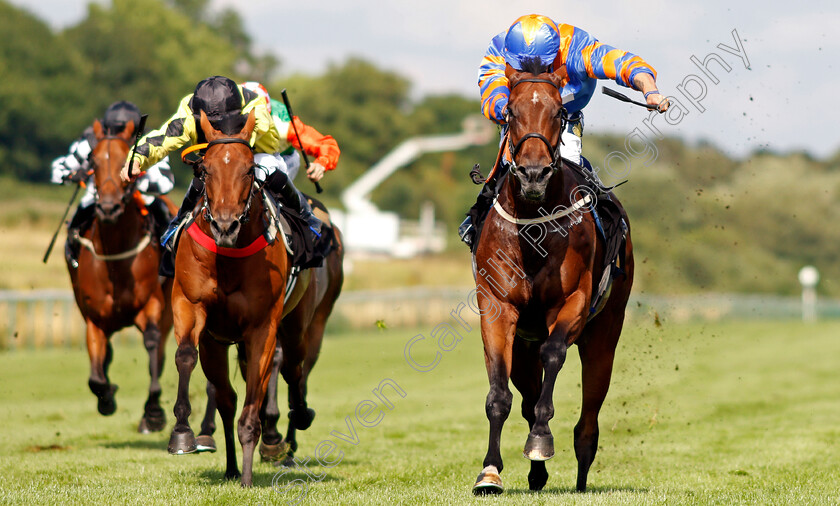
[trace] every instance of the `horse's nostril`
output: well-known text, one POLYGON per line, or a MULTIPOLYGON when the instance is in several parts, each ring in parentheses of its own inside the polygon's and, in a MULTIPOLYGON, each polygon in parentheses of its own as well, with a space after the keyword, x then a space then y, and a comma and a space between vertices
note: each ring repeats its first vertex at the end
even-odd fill
POLYGON ((228 233, 231 234, 236 233, 238 229, 240 224, 239 220, 234 220, 231 224, 229 228, 228 233))

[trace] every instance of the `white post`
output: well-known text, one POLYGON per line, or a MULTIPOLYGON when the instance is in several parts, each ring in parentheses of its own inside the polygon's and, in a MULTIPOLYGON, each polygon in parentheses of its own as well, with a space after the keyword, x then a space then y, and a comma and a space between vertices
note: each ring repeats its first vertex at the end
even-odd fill
POLYGON ((433 250, 433 246, 435 226, 435 211, 433 202, 429 201, 424 201, 420 208, 419 233, 422 242, 421 251, 423 253, 429 253, 433 250))
POLYGON ((804 322, 811 322, 816 321, 817 317, 816 305, 817 297, 815 288, 819 280, 819 274, 817 269, 812 266, 805 266, 799 272, 798 277, 799 281, 802 286, 802 318, 804 322))

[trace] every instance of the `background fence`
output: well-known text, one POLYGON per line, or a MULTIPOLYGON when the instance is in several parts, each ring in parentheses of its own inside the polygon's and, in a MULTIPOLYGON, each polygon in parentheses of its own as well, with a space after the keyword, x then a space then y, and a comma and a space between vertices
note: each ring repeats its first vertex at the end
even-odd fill
MULTIPOLYGON (((469 298, 475 303, 471 287, 457 288, 410 288, 394 290, 345 292, 339 299, 328 327, 328 333, 343 330, 375 330, 380 326, 400 328, 432 327, 440 323, 453 321, 451 313, 464 303, 459 315, 472 324, 478 324, 477 314, 469 308, 469 298)), ((85 348, 85 326, 70 291, 0 291, 0 351, 54 347, 85 348)), ((759 319, 800 319, 802 308, 800 298, 762 295, 720 294, 654 296, 642 294, 632 297, 628 307, 627 324, 647 318, 678 322, 693 320, 759 319)), ((840 300, 822 300, 817 303, 817 318, 840 318, 840 300)), ((140 333, 133 329, 127 329, 114 336, 115 343, 140 342, 140 333)))

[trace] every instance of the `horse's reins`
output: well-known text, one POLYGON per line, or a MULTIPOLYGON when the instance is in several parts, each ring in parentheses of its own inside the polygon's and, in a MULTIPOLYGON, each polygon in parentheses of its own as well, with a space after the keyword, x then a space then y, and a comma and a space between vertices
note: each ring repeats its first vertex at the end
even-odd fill
MULTIPOLYGON (((561 161, 560 150, 562 143, 562 134, 568 122, 568 116, 564 107, 561 113, 560 139, 557 146, 553 146, 545 136, 537 132, 530 132, 521 137, 514 146, 509 128, 507 135, 508 148, 511 155, 511 174, 515 173, 517 168, 515 160, 516 155, 526 140, 534 138, 541 140, 547 147, 552 156, 552 161, 549 165, 553 172, 559 170, 561 161)), ((581 209, 592 202, 592 196, 588 194, 576 202, 569 208, 537 218, 526 219, 516 218, 506 211, 496 199, 493 204, 495 210, 505 220, 518 225, 529 225, 549 222, 569 215, 581 209)), ((528 82, 549 84, 559 92, 560 88, 553 82, 547 79, 529 78, 520 80, 513 84, 511 90, 521 83, 528 82)))
MULTIPOLYGON (((133 178, 125 188, 122 195, 121 200, 125 203, 127 200, 133 193, 136 186, 136 178, 133 178)), ((125 142, 125 139, 116 135, 107 135, 102 138, 102 141, 107 140, 120 140, 125 142)), ((115 179, 109 172, 106 179, 104 182, 113 181, 118 188, 120 186, 115 179)), ((98 190, 96 193, 96 199, 98 203, 98 190)), ((110 157, 109 160, 110 163, 110 157)))
MULTIPOLYGON (((102 261, 115 261, 127 259, 135 256, 141 251, 145 249, 151 242, 151 232, 147 231, 135 247, 126 251, 114 254, 101 254, 96 251, 94 243, 90 240, 77 234, 73 238, 93 255, 95 259, 102 261)), ((131 198, 136 188, 136 179, 133 179, 126 187, 120 200, 128 206, 127 200, 131 198)), ((121 140, 125 142, 124 138, 114 135, 106 135, 101 140, 121 140)), ((105 182, 110 181, 117 181, 109 173, 105 182)), ((95 195, 97 204, 99 198, 98 189, 95 195)), ((109 156, 109 163, 111 161, 109 156)))
MULTIPOLYGON (((279 225, 275 225, 278 219, 273 206, 266 205, 272 217, 272 222, 269 226, 268 237, 264 234, 260 235, 254 242, 243 248, 230 248, 217 246, 213 240, 202 231, 194 221, 186 230, 188 234, 192 237, 194 241, 206 249, 220 255, 235 258, 243 258, 254 254, 273 242, 279 225), (271 231, 273 227, 277 227, 274 232, 271 231)), ((183 150, 181 156, 183 161, 189 165, 199 164, 204 156, 201 152, 215 145, 237 143, 245 145, 252 149, 249 142, 236 138, 223 138, 206 143, 197 144, 183 150), (186 156, 197 151, 200 158, 193 160, 188 160, 186 156)), ((248 199, 245 210, 238 219, 239 223, 244 224, 249 220, 250 211, 253 199, 254 193, 262 193, 263 186, 267 183, 267 179, 260 184, 256 181, 255 169, 256 165, 252 165, 249 171, 252 181, 248 199)), ((209 210, 209 200, 206 195, 206 186, 202 191, 204 199, 200 211, 206 222, 212 223, 213 218, 209 210)), ((284 236, 284 242, 287 251, 291 256, 292 252, 284 236)), ((200 165, 202 181, 206 171, 200 165)), ((289 292, 287 287, 287 297, 289 292)))
MULTIPOLYGON (((247 140, 236 138, 221 138, 206 143, 198 144, 186 149, 182 153, 182 160, 186 161, 186 155, 195 151, 205 150, 215 145, 228 144, 242 144, 246 146, 251 150, 253 149, 247 140)), ((254 194, 261 189, 261 185, 256 184, 255 168, 253 165, 249 170, 249 174, 252 178, 252 182, 245 208, 236 220, 241 224, 247 223, 250 218, 250 211, 252 204, 254 194)), ((209 199, 206 193, 206 185, 203 191, 203 203, 200 210, 205 220, 209 223, 213 223, 215 219, 209 209, 209 199)), ((202 168, 200 179, 203 181, 206 171, 202 168)))

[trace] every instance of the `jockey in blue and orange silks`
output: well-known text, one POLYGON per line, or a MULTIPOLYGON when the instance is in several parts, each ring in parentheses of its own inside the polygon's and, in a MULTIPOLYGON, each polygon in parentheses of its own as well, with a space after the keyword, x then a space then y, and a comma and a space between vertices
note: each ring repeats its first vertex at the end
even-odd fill
MULTIPOLYGON (((657 106, 661 113, 669 106, 664 96, 657 90, 655 69, 638 56, 602 43, 582 29, 568 24, 558 24, 546 16, 531 14, 520 17, 506 30, 498 34, 492 39, 480 66, 478 83, 481 93, 481 107, 483 115, 502 127, 502 139, 507 131, 506 110, 510 92, 508 80, 505 74, 507 64, 516 70, 522 70, 524 61, 538 59, 546 72, 554 72, 562 77, 561 94, 569 119, 561 138, 560 152, 562 157, 591 169, 587 161, 582 157, 583 109, 593 96, 598 79, 612 79, 619 85, 643 92, 648 105, 657 106)), ((474 239, 475 231, 470 214, 459 229, 459 235, 469 246, 474 239)), ((502 157, 501 164, 506 165, 507 161, 502 157)))

